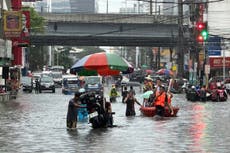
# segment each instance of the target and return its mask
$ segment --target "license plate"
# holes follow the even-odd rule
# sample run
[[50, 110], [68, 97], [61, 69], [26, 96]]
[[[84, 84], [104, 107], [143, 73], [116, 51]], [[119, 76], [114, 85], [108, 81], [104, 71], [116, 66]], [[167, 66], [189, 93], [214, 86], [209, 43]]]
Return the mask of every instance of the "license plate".
[[89, 118], [92, 118], [98, 116], [98, 112], [94, 112], [89, 114]]

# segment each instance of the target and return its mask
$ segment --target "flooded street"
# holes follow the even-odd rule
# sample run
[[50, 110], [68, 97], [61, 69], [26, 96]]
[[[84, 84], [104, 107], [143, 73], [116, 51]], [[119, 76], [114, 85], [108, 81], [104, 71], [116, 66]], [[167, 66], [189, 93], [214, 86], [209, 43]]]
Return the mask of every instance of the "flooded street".
[[[174, 95], [173, 102], [174, 107], [179, 105], [180, 109], [176, 118], [169, 118], [162, 120], [141, 116], [138, 105], [136, 105], [136, 111], [137, 115], [134, 117], [125, 117], [125, 104], [118, 102], [112, 104], [113, 110], [116, 114], [114, 116], [114, 123], [118, 126], [113, 128], [93, 129], [87, 121], [83, 122], [79, 122], [77, 130], [69, 131], [66, 128], [66, 117], [68, 101], [74, 95], [62, 95], [61, 89], [57, 89], [56, 93], [45, 93], [37, 94], [33, 93], [29, 94], [24, 93], [20, 93], [17, 99], [11, 101], [6, 103], [0, 103], [0, 153], [10, 153], [15, 152], [19, 153], [36, 152], [64, 152], [73, 153], [77, 152], [92, 153], [108, 153], [112, 152], [125, 153], [137, 153], [168, 152], [220, 152], [225, 153], [229, 152], [230, 142], [230, 110], [230, 102], [223, 102], [219, 103], [215, 102], [197, 103], [193, 103], [186, 100], [183, 94]], [[136, 97], [141, 101], [140, 92]]]

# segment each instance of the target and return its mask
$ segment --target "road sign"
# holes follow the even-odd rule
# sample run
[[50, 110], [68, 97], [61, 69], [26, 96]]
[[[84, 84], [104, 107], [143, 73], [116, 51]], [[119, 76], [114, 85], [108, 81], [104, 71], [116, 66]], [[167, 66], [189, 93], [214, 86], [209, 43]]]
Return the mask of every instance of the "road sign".
[[221, 49], [222, 51], [221, 44], [221, 37], [217, 36], [213, 36], [215, 37], [209, 37], [207, 47], [209, 57], [210, 56], [220, 56], [221, 54]]

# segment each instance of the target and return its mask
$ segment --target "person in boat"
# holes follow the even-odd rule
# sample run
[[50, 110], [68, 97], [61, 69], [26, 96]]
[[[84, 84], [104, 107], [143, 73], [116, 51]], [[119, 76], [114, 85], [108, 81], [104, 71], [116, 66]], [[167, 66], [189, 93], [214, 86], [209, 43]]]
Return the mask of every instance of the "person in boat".
[[125, 86], [123, 91], [122, 92], [122, 103], [124, 103], [124, 99], [126, 98], [128, 93], [127, 86]]
[[156, 114], [159, 116], [164, 117], [165, 110], [165, 106], [167, 106], [169, 109], [172, 115], [173, 115], [173, 111], [172, 107], [169, 107], [172, 105], [169, 105], [168, 100], [167, 93], [165, 92], [165, 88], [162, 84], [160, 87], [159, 85], [159, 90], [160, 91], [156, 92], [155, 102], [154, 100], [153, 106], [157, 107], [156, 108]]
[[168, 106], [169, 105], [171, 111], [171, 115], [175, 114], [174, 113], [172, 105], [172, 101], [173, 95], [169, 90], [167, 93]]
[[148, 75], [149, 76], [145, 77], [144, 82], [143, 92], [150, 91], [148, 90], [153, 90], [154, 86], [153, 79]]
[[162, 86], [162, 82], [160, 78], [158, 77], [156, 81], [156, 88], [155, 86], [156, 91], [159, 91], [161, 86]]
[[141, 106], [141, 105], [134, 96], [133, 92], [129, 91], [128, 95], [127, 96], [124, 101], [126, 104], [126, 116], [135, 116], [136, 115], [135, 108], [135, 103], [136, 103]]
[[81, 102], [80, 97], [81, 93], [80, 92], [76, 92], [74, 96], [74, 98], [73, 98], [69, 101], [67, 115], [67, 128], [72, 129], [76, 128], [77, 126], [77, 114], [78, 116], [77, 108], [86, 108], [82, 106], [81, 107]]

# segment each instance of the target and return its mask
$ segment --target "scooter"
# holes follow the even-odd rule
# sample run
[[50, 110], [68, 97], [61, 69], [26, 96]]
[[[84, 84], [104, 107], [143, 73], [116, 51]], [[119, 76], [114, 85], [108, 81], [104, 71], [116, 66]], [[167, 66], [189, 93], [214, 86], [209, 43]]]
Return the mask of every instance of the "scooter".
[[227, 95], [227, 91], [225, 89], [221, 88], [220, 89], [216, 89], [212, 90], [211, 99], [213, 101], [217, 101], [218, 102], [222, 101], [226, 101], [228, 97]]

